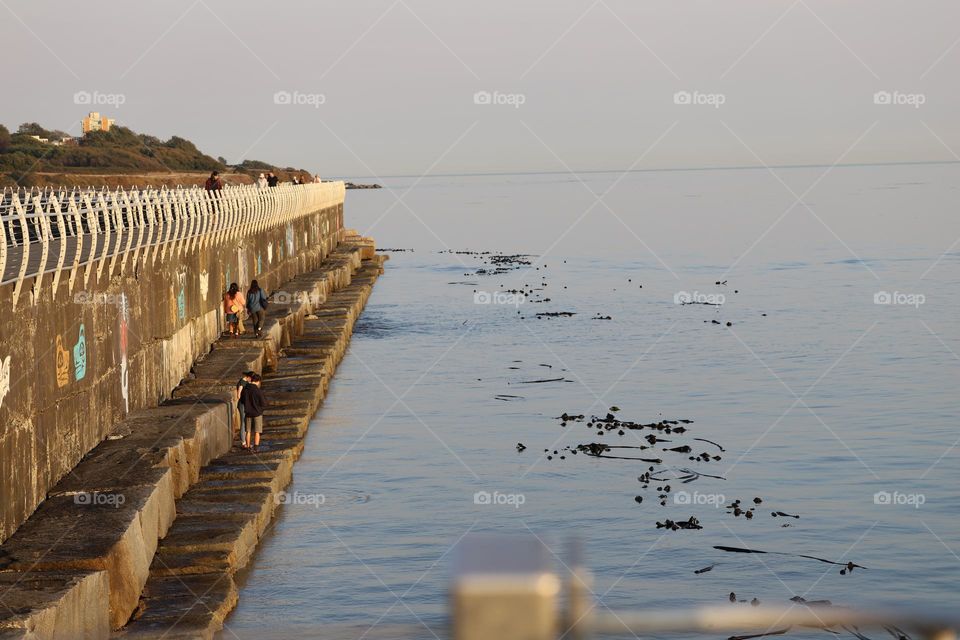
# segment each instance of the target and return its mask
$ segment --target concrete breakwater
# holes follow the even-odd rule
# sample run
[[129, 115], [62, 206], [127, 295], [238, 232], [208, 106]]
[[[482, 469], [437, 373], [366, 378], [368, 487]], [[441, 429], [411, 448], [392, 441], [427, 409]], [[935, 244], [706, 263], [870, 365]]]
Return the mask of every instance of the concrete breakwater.
[[266, 291], [277, 291], [280, 284], [317, 267], [343, 237], [343, 182], [265, 189], [232, 186], [214, 197], [200, 189], [62, 192], [53, 191], [3, 192], [0, 205], [0, 296], [10, 307], [0, 319], [0, 540], [6, 540], [34, 511], [60, 481], [130, 413], [154, 407], [167, 398], [196, 361], [219, 336], [222, 322], [221, 294], [232, 281], [244, 286], [255, 277]]
[[[112, 632], [131, 637], [210, 637], [238, 600], [232, 574], [247, 564], [277, 505], [277, 495], [289, 481], [309, 421], [323, 399], [332, 373], [344, 354], [354, 325], [383, 266], [371, 243], [355, 236], [347, 236], [318, 268], [283, 284], [285, 298], [273, 305], [263, 339], [222, 340], [194, 366], [188, 380], [174, 390], [173, 398], [159, 407], [132, 413], [54, 489], [33, 516], [0, 548], [0, 584], [6, 609], [0, 609], [0, 637], [106, 638]], [[233, 413], [230, 390], [246, 368], [265, 372], [264, 390], [271, 402], [265, 425], [265, 450], [257, 454], [230, 450]]]

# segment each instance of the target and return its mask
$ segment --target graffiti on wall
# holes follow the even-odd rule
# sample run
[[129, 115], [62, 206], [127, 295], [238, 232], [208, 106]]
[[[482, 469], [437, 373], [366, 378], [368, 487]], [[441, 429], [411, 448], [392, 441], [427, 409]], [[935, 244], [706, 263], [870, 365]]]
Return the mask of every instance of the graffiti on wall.
[[[258, 253], [256, 263], [257, 261], [257, 274], [259, 274], [263, 272], [262, 263], [262, 254]], [[243, 282], [246, 282], [246, 279], [244, 279]]]
[[237, 281], [241, 286], [248, 281], [247, 275], [247, 268], [246, 253], [244, 247], [238, 247], [238, 268]]
[[202, 270], [199, 275], [199, 286], [202, 300], [206, 302], [209, 288], [209, 274], [206, 270]]
[[81, 324], [79, 328], [78, 341], [72, 345], [72, 349], [65, 346], [63, 336], [58, 334], [55, 341], [56, 378], [57, 386], [61, 388], [70, 383], [72, 379], [79, 381], [85, 377], [87, 365], [87, 358], [85, 334], [85, 325]]
[[120, 376], [121, 390], [121, 394], [125, 404], [125, 411], [129, 413], [129, 385], [127, 353], [128, 347], [128, 337], [129, 307], [125, 294], [121, 293], [119, 299], [119, 332], [121, 365]]
[[177, 318], [181, 321], [185, 320], [186, 316], [186, 304], [185, 295], [186, 275], [186, 271], [179, 271], [176, 275], [178, 290], [176, 300]]
[[286, 227], [286, 254], [292, 256], [295, 252], [295, 240], [294, 229], [292, 224], [288, 223]]
[[57, 386], [62, 388], [67, 385], [70, 381], [71, 358], [70, 353], [64, 346], [62, 335], [58, 334], [55, 341], [56, 361], [56, 378]]
[[78, 381], [85, 377], [87, 365], [87, 357], [85, 335], [85, 326], [81, 323], [77, 342], [73, 348], [73, 362], [75, 379]]
[[7, 355], [0, 365], [0, 408], [5, 397], [9, 392], [10, 388], [10, 376], [11, 356]]
[[271, 241], [267, 246], [267, 251], [268, 265], [272, 264], [273, 258], [273, 245]]

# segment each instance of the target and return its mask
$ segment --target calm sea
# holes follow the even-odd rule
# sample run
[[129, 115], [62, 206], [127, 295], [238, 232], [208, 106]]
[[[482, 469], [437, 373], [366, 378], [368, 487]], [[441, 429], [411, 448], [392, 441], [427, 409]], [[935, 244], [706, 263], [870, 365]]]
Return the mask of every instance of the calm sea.
[[[727, 603], [728, 594], [778, 605], [797, 595], [842, 604], [955, 606], [960, 575], [958, 383], [960, 379], [960, 164], [478, 176], [383, 179], [385, 189], [348, 192], [346, 224], [376, 237], [379, 247], [414, 250], [392, 253], [323, 406], [314, 419], [289, 491], [301, 499], [280, 509], [242, 583], [240, 603], [220, 637], [398, 637], [393, 625], [415, 625], [418, 637], [444, 636], [452, 546], [468, 532], [536, 533], [561, 557], [565, 539], [582, 539], [603, 608], [670, 607]], [[649, 448], [611, 450], [631, 457], [663, 456], [665, 472], [687, 477], [680, 467], [727, 478], [640, 484], [647, 462], [572, 455], [562, 449], [592, 442], [645, 447], [651, 430], [597, 433], [583, 423], [562, 424], [555, 418], [565, 413], [605, 416], [613, 405], [622, 421], [692, 420], [686, 433]], [[796, 556], [724, 553], [713, 545], [810, 555], [867, 566], [842, 576], [839, 567]], [[488, 256], [463, 251], [529, 255], [498, 274]], [[751, 520], [731, 514], [723, 504], [762, 498]], [[697, 517], [702, 530], [663, 530], [655, 523]], [[673, 485], [662, 507], [655, 487]], [[690, 455], [661, 450], [693, 443]], [[475, 493], [487, 492], [496, 504], [477, 504]], [[676, 304], [679, 298], [723, 305]], [[508, 291], [528, 292], [521, 304]], [[576, 315], [537, 318], [550, 311]], [[710, 461], [689, 461], [706, 451]], [[775, 510], [801, 517], [772, 517]]]

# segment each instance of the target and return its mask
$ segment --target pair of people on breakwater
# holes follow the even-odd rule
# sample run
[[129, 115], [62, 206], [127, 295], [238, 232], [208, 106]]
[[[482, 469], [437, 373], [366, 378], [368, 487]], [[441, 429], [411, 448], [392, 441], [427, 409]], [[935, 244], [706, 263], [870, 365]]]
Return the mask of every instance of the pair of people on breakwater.
[[257, 187], [261, 189], [271, 187], [275, 187], [279, 185], [279, 179], [273, 172], [269, 172], [265, 175], [264, 173], [260, 173], [256, 183]]
[[244, 312], [253, 323], [255, 337], [260, 338], [262, 334], [262, 328], [265, 320], [268, 303], [267, 297], [259, 285], [257, 280], [252, 280], [245, 296], [241, 294], [237, 283], [232, 283], [223, 298], [225, 318], [229, 334], [233, 337], [238, 337], [244, 333], [242, 319]]
[[240, 415], [240, 445], [242, 449], [258, 452], [263, 428], [263, 414], [267, 403], [261, 388], [262, 379], [260, 375], [252, 371], [245, 371], [237, 384], [235, 390], [237, 409]]

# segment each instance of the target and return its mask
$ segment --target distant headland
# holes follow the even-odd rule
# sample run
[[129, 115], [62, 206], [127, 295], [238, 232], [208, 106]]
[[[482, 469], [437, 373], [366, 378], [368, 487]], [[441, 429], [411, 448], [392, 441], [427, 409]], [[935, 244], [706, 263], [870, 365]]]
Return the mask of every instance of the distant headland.
[[[0, 123], [0, 187], [37, 187], [54, 186], [77, 187], [167, 187], [201, 185], [211, 171], [219, 171], [226, 184], [253, 184], [260, 173], [273, 172], [283, 181], [314, 182], [314, 176], [308, 170], [291, 167], [282, 167], [258, 160], [245, 160], [238, 164], [229, 164], [225, 158], [206, 155], [191, 141], [175, 135], [166, 140], [116, 125], [112, 119], [92, 113], [83, 119], [83, 134], [75, 138], [62, 131], [47, 129], [35, 122], [22, 123], [13, 133]], [[365, 188], [364, 184], [352, 188]]]

